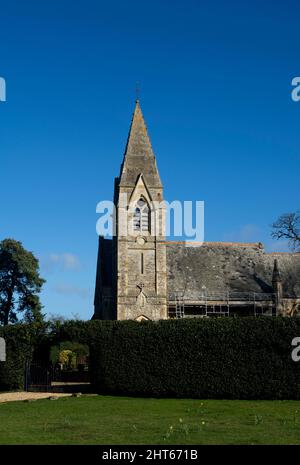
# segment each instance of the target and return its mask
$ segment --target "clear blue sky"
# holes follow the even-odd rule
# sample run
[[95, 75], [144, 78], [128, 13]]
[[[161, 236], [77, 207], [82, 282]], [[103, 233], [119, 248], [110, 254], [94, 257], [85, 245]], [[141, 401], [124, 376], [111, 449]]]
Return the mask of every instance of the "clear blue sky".
[[141, 82], [141, 102], [168, 200], [205, 200], [205, 240], [210, 241], [263, 241], [267, 250], [285, 250], [286, 244], [274, 244], [270, 236], [270, 225], [281, 213], [299, 209], [300, 125], [300, 103], [291, 101], [291, 79], [300, 75], [299, 21], [300, 10], [299, 1], [176, 1], [117, 1], [87, 0], [17, 1], [1, 2], [0, 53], [0, 75], [7, 81], [7, 103], [0, 103], [0, 239], [11, 237], [19, 240], [41, 260], [41, 271], [47, 282], [41, 297], [47, 313], [92, 317], [97, 246], [96, 223], [96, 203], [113, 196], [113, 177], [118, 174], [134, 105], [136, 80]]

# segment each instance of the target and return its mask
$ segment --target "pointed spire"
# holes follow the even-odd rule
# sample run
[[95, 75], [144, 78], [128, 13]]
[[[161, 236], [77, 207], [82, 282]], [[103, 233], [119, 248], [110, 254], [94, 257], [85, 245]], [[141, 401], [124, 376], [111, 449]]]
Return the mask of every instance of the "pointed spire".
[[135, 156], [146, 155], [150, 158], [154, 156], [150, 140], [148, 135], [146, 126], [141, 109], [139, 101], [137, 99], [134, 111], [130, 129], [125, 152], [125, 157], [131, 156]]
[[276, 259], [274, 260], [273, 275], [272, 280], [273, 284], [275, 282], [280, 282], [281, 280], [281, 278], [278, 265], [278, 260]]
[[120, 181], [120, 186], [134, 186], [139, 175], [142, 174], [146, 182], [149, 187], [162, 187], [156, 163], [156, 161], [148, 134], [147, 129], [140, 106], [139, 100], [136, 100], [136, 103], [129, 133], [123, 161], [121, 168]]

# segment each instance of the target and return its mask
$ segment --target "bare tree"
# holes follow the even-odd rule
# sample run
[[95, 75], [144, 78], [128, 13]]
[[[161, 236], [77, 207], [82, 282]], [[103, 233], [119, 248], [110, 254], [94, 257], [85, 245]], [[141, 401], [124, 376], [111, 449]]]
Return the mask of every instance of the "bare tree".
[[300, 251], [300, 211], [296, 211], [298, 212], [282, 214], [272, 225], [273, 230], [271, 234], [273, 238], [278, 239], [287, 239], [289, 243], [290, 248], [295, 251]]

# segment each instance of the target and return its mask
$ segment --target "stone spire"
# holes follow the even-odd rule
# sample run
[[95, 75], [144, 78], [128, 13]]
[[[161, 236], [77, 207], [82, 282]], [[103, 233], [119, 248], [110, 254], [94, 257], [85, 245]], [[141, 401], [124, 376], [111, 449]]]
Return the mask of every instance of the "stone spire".
[[273, 273], [272, 280], [273, 285], [275, 283], [281, 282], [281, 278], [278, 265], [278, 261], [276, 258], [274, 261]]
[[139, 102], [137, 99], [134, 111], [128, 138], [120, 174], [120, 186], [125, 187], [130, 187], [134, 186], [140, 174], [142, 173], [148, 187], [161, 188], [162, 186], [156, 163], [156, 161], [148, 134], [146, 126], [140, 106]]
[[275, 296], [275, 301], [276, 313], [277, 315], [282, 313], [282, 302], [283, 292], [282, 281], [279, 270], [278, 264], [278, 260], [276, 259], [275, 258], [274, 263], [272, 279], [272, 285]]

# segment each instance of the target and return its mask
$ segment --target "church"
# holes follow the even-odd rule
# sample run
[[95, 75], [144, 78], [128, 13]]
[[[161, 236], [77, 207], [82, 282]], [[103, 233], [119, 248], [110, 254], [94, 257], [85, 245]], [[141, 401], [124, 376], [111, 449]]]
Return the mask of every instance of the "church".
[[99, 237], [93, 319], [112, 320], [155, 320], [173, 318], [217, 317], [223, 316], [296, 315], [300, 310], [300, 253], [265, 253], [262, 243], [205, 242], [197, 248], [193, 242], [166, 241], [166, 234], [163, 186], [139, 102], [137, 101], [135, 107], [119, 177], [115, 178], [114, 192], [115, 216], [115, 234], [112, 239]]

